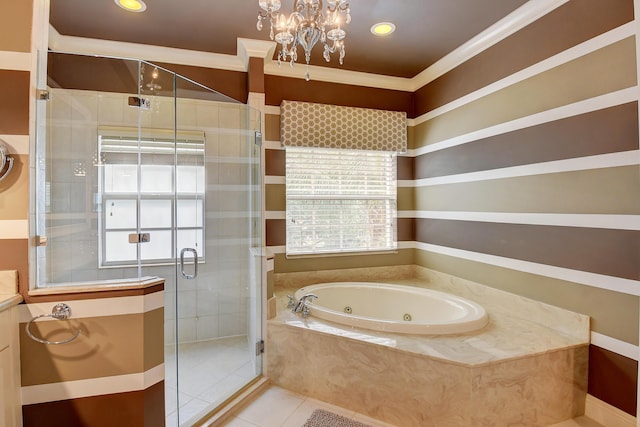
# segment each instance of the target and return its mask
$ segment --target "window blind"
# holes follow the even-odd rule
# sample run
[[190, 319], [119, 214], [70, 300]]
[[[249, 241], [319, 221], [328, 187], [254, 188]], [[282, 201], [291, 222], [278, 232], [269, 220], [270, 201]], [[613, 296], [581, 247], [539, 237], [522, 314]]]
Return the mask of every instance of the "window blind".
[[286, 255], [298, 255], [397, 250], [396, 227], [397, 208], [396, 161], [396, 152], [315, 148], [286, 147]]

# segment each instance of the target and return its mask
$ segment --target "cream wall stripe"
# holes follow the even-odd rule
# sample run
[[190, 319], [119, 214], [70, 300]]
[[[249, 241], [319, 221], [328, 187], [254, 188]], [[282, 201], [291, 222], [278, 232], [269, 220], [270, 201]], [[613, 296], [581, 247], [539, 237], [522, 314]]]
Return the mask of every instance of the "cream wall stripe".
[[637, 361], [640, 360], [640, 349], [638, 346], [592, 331], [591, 332], [591, 344], [592, 344], [607, 350]]
[[274, 255], [278, 254], [282, 254], [286, 253], [286, 246], [282, 245], [283, 246], [268, 246], [269, 251]]
[[9, 147], [10, 154], [28, 155], [30, 151], [29, 150], [29, 143], [30, 143], [28, 135], [0, 135], [0, 139], [7, 143]]
[[597, 288], [610, 290], [636, 296], [640, 296], [640, 281], [575, 270], [532, 262], [464, 250], [419, 242], [415, 242], [416, 248], [418, 249], [469, 260], [543, 276], [550, 277], [562, 280], [581, 284]]
[[0, 220], [0, 239], [29, 239], [29, 225], [28, 220], [24, 219], [25, 220]]
[[286, 219], [286, 212], [284, 211], [265, 211], [265, 216], [267, 220], [282, 219]]
[[415, 180], [415, 187], [429, 186], [458, 183], [473, 182], [488, 180], [547, 174], [586, 170], [600, 169], [617, 167], [638, 165], [640, 162], [640, 150], [634, 150], [625, 152], [611, 153], [600, 155], [546, 162], [527, 165], [460, 174]]
[[164, 380], [164, 363], [142, 373], [96, 378], [29, 386], [21, 387], [22, 400], [22, 404], [25, 405], [102, 395], [144, 390], [160, 381]]
[[263, 141], [263, 145], [264, 145], [266, 149], [279, 150], [277, 149], [282, 150], [284, 149], [280, 141], [272, 141], [267, 140]]
[[635, 35], [635, 24], [631, 22], [610, 31], [564, 51], [527, 68], [495, 82], [442, 106], [428, 112], [416, 118], [414, 123], [419, 124], [483, 97], [491, 94], [512, 85], [554, 68], [631, 36]]
[[549, 122], [595, 111], [601, 109], [611, 107], [638, 100], [638, 87], [635, 86], [562, 106], [499, 124], [441, 141], [433, 144], [410, 150], [410, 155], [416, 156], [460, 145], [480, 139], [530, 127]]
[[574, 214], [523, 213], [503, 212], [475, 212], [453, 211], [398, 211], [398, 218], [442, 219], [449, 220], [470, 221], [517, 224], [596, 228], [627, 230], [640, 230], [640, 215]]
[[286, 183], [286, 177], [284, 176], [276, 176], [268, 175], [264, 177], [264, 184], [267, 185], [285, 185]]
[[29, 52], [22, 52], [0, 51], [0, 68], [5, 70], [26, 71], [31, 71], [32, 65], [32, 54]]
[[[79, 300], [68, 301], [71, 311], [71, 319], [90, 318], [105, 316], [112, 316], [143, 313], [164, 307], [164, 291], [160, 291], [142, 296], [135, 296], [111, 298]], [[23, 323], [27, 322], [32, 318], [38, 315], [45, 314], [50, 314], [51, 310], [55, 303], [50, 302], [46, 303], [28, 304], [19, 306], [19, 322]], [[45, 321], [53, 320], [47, 317], [40, 320]], [[60, 300], [64, 302], [64, 295], [60, 295]]]
[[275, 106], [265, 105], [265, 109], [264, 113], [266, 114], [275, 115], [280, 115], [280, 106]]

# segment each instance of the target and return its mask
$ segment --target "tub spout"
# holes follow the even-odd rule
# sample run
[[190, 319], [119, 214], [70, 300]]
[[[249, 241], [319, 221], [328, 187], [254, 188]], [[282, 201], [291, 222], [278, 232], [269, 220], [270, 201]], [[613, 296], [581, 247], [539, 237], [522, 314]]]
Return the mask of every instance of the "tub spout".
[[295, 313], [302, 313], [302, 317], [308, 317], [310, 313], [309, 307], [308, 305], [311, 300], [319, 298], [314, 294], [306, 294], [301, 297], [295, 305], [292, 311]]

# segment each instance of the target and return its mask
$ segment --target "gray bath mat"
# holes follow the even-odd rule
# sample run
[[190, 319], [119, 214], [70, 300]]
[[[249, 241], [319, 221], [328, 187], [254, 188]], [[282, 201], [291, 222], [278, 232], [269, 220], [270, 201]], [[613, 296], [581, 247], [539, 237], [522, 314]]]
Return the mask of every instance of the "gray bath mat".
[[371, 427], [370, 425], [364, 424], [330, 412], [322, 409], [316, 409], [302, 427]]

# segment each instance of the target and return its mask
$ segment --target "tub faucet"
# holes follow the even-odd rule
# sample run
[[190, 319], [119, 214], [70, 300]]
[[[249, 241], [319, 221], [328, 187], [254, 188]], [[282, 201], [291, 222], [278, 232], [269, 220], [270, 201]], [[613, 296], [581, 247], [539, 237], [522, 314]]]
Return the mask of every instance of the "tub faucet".
[[314, 294], [306, 294], [301, 297], [295, 305], [292, 311], [295, 313], [301, 313], [304, 318], [308, 317], [310, 313], [310, 310], [308, 305], [311, 300], [319, 298]]

